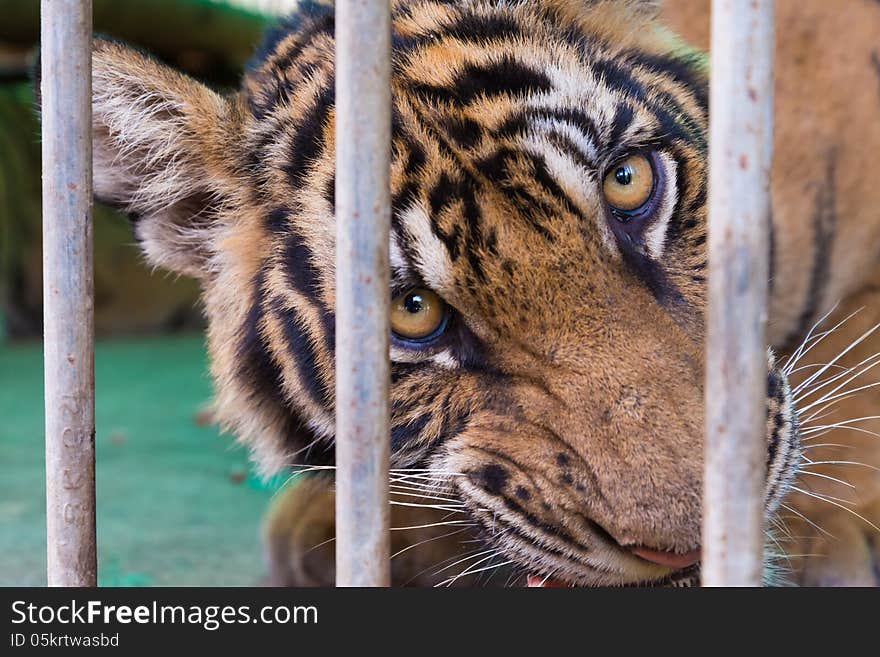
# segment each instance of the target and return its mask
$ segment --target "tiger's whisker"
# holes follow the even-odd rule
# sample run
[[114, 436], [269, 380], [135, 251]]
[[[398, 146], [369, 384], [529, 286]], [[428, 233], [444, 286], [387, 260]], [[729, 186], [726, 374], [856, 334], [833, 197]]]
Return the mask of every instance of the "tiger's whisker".
[[[787, 374], [793, 366], [804, 356], [825, 338], [844, 324], [861, 310], [857, 310], [830, 329], [824, 331], [817, 336], [813, 335], [814, 331], [836, 310], [840, 303], [838, 301], [827, 313], [818, 319], [808, 332], [807, 335], [793, 354], [787, 360], [782, 370]], [[812, 346], [809, 342], [813, 342]]]
[[879, 527], [864, 517], [848, 507], [824, 496], [801, 489], [793, 486], [792, 489], [804, 494], [832, 505], [845, 511], [864, 522], [876, 531], [880, 532], [880, 527]]
[[804, 411], [808, 410], [817, 404], [821, 404], [826, 402], [838, 400], [845, 397], [850, 397], [856, 393], [879, 386], [880, 386], [880, 381], [879, 381], [864, 385], [830, 397], [825, 397], [809, 404], [801, 409], [799, 410]]
[[442, 521], [434, 523], [430, 523], [419, 525], [399, 527], [391, 527], [389, 531], [402, 531], [419, 529], [423, 529], [441, 526], [461, 526], [465, 527], [472, 526], [476, 526], [476, 523], [464, 520], [459, 520], [455, 521]]
[[407, 546], [398, 551], [390, 556], [391, 560], [410, 550], [434, 541], [443, 539], [467, 531], [467, 526], [462, 528], [439, 536], [432, 537]]
[[860, 462], [852, 461], [827, 460], [825, 461], [817, 461], [811, 462], [811, 465], [848, 465], [864, 467], [880, 472], [880, 468], [872, 465]]
[[491, 548], [479, 552], [473, 553], [448, 565], [443, 568], [432, 573], [434, 575], [438, 575], [443, 572], [460, 564], [488, 554], [490, 558], [496, 554], [497, 554], [497, 549]]
[[491, 568], [497, 568], [510, 562], [504, 562], [500, 564], [489, 565], [489, 566], [475, 570], [471, 569], [480, 564], [495, 558], [499, 553], [493, 549], [493, 553], [486, 557], [472, 564], [461, 573], [434, 586], [451, 586], [456, 581], [462, 577], [469, 574], [475, 574]]
[[799, 517], [817, 530], [821, 533], [826, 535], [831, 538], [836, 540], [835, 536], [821, 527], [817, 524], [795, 509], [783, 503], [780, 506], [791, 513], [792, 513]]
[[805, 474], [822, 478], [828, 480], [830, 480], [855, 490], [856, 487], [853, 485], [840, 479], [827, 475], [810, 471], [803, 469], [798, 470], [798, 474]]

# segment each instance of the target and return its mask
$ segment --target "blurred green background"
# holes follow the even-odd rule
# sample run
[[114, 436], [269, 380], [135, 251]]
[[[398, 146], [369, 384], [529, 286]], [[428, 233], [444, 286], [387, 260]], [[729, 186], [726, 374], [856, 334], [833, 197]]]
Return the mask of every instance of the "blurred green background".
[[[190, 281], [150, 271], [137, 251], [126, 219], [108, 208], [95, 206], [96, 426], [99, 585], [256, 585], [265, 576], [259, 537], [260, 518], [279, 482], [263, 482], [251, 472], [246, 453], [209, 423], [210, 415], [202, 410], [211, 398], [196, 286]], [[45, 507], [41, 333], [40, 170], [39, 127], [33, 105], [30, 76], [39, 35], [39, 0], [0, 0], [0, 585], [45, 585]], [[220, 89], [234, 86], [242, 67], [272, 16], [296, 4], [288, 0], [94, 0], [95, 31], [127, 40]]]

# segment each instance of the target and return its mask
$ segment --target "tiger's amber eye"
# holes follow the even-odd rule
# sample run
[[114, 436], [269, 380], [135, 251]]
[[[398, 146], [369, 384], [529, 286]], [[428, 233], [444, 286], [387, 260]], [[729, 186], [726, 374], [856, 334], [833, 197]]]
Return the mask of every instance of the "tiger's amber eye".
[[399, 336], [413, 340], [423, 340], [432, 336], [442, 328], [446, 320], [446, 306], [442, 299], [435, 293], [425, 289], [413, 289], [404, 294], [399, 296], [392, 301], [390, 322], [393, 332]]
[[650, 199], [654, 186], [654, 173], [650, 160], [645, 155], [638, 154], [630, 156], [613, 166], [603, 181], [603, 193], [608, 204], [611, 208], [627, 212], [635, 210], [643, 205]]

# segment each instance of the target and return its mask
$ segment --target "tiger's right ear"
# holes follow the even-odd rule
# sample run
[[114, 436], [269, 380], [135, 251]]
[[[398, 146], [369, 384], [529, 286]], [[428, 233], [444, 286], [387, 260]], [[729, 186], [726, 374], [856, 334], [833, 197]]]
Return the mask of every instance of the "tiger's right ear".
[[93, 48], [93, 151], [95, 196], [118, 207], [136, 218], [136, 235], [149, 260], [155, 265], [199, 278], [207, 276], [217, 230], [217, 209], [231, 189], [235, 189], [236, 113], [234, 104], [200, 83], [127, 46], [104, 39], [96, 39]]

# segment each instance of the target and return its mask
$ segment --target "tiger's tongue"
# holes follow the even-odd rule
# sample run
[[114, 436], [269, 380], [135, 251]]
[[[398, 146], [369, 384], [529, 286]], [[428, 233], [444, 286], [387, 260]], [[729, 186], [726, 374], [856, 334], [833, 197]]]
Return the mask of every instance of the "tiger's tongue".
[[535, 575], [528, 575], [527, 580], [527, 587], [567, 587], [572, 586], [568, 583], [560, 580], [551, 579], [546, 577]]
[[672, 568], [679, 569], [685, 568], [694, 564], [700, 560], [702, 552], [698, 549], [682, 554], [657, 550], [641, 547], [630, 548], [634, 554], [648, 561]]

